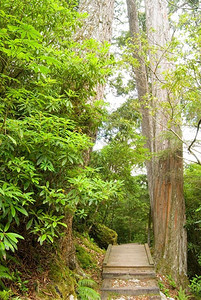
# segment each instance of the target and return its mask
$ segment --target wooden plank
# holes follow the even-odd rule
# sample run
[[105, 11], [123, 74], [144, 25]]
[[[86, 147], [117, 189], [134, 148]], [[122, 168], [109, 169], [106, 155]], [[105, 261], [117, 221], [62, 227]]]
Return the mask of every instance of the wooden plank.
[[151, 269], [154, 267], [151, 265], [135, 265], [134, 267], [133, 263], [132, 265], [122, 265], [120, 266], [112, 264], [111, 265], [105, 264], [107, 265], [103, 265], [104, 269], [115, 268], [120, 269], [129, 268], [127, 269], [132, 268], [133, 268], [133, 267], [141, 269], [147, 268]]
[[151, 255], [150, 250], [147, 244], [136, 244], [132, 244], [114, 245], [109, 245], [107, 250], [103, 264], [103, 270], [102, 274], [103, 280], [101, 291], [101, 300], [109, 300], [111, 296], [117, 294], [124, 299], [124, 297], [133, 297], [130, 299], [135, 299], [135, 296], [141, 296], [146, 295], [146, 299], [155, 300], [159, 300], [160, 298], [159, 289], [157, 284], [156, 277], [154, 269], [154, 263]]
[[145, 249], [147, 254], [148, 260], [150, 265], [154, 265], [154, 263], [153, 259], [151, 255], [150, 249], [147, 243], [145, 245]]
[[112, 246], [110, 243], [107, 249], [103, 263], [103, 266], [107, 265], [109, 258]]
[[124, 245], [120, 245], [116, 246], [116, 245], [111, 246], [110, 252], [108, 256], [107, 257], [107, 266], [129, 267], [143, 267], [150, 266], [144, 245], [138, 244], [122, 244]]

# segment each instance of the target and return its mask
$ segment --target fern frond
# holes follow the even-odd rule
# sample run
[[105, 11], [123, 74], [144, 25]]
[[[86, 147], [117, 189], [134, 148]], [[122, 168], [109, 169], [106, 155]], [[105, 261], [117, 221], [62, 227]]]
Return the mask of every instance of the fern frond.
[[101, 300], [99, 293], [98, 293], [94, 290], [92, 288], [88, 287], [84, 286], [86, 287], [79, 286], [77, 290], [78, 294], [78, 299], [83, 300]]
[[97, 286], [97, 284], [94, 280], [90, 279], [83, 279], [79, 281], [78, 284], [80, 287], [85, 287], [96, 288]]
[[12, 291], [10, 290], [6, 291], [8, 290], [2, 290], [4, 291], [0, 291], [0, 299], [3, 300], [7, 300], [11, 299]]
[[2, 279], [8, 279], [12, 280], [12, 275], [11, 277], [9, 268], [5, 267], [2, 265], [0, 265], [0, 279], [4, 278]]

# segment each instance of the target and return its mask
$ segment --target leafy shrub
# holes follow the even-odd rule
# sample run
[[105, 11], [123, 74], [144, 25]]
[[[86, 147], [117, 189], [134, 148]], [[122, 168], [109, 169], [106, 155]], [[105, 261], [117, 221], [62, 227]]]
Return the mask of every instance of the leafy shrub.
[[[89, 104], [89, 98], [95, 96], [95, 88], [98, 83], [104, 83], [106, 77], [110, 72], [109, 64], [112, 62], [107, 54], [109, 44], [101, 45], [93, 40], [86, 40], [81, 43], [73, 41], [74, 33], [80, 25], [80, 20], [83, 16], [77, 12], [72, 4], [67, 1], [59, 0], [46, 0], [39, 2], [35, 0], [31, 1], [31, 13], [26, 1], [17, 0], [13, 3], [8, 0], [2, 0], [0, 14], [0, 50], [1, 54], [0, 65], [1, 86], [0, 91], [0, 223], [0, 256], [5, 257], [7, 250], [15, 251], [19, 240], [25, 238], [29, 234], [33, 240], [37, 240], [41, 245], [45, 242], [53, 243], [54, 239], [60, 237], [65, 226], [63, 219], [67, 210], [75, 211], [81, 199], [87, 204], [94, 198], [98, 199], [98, 193], [91, 188], [92, 196], [84, 198], [74, 192], [75, 186], [79, 181], [80, 167], [84, 161], [84, 153], [92, 144], [88, 135], [92, 130], [96, 130], [102, 119], [103, 109], [103, 102], [99, 101], [93, 104]], [[87, 176], [83, 179], [87, 181]]]
[[11, 299], [12, 294], [13, 294], [11, 290], [2, 290], [4, 291], [0, 291], [0, 299], [3, 300], [7, 300]]
[[12, 280], [13, 278], [12, 274], [10, 272], [9, 268], [2, 265], [0, 265], [0, 286], [1, 288], [5, 288], [5, 286], [3, 282], [3, 279]]
[[196, 276], [191, 279], [190, 282], [190, 288], [192, 292], [193, 293], [197, 296], [201, 297], [201, 276], [196, 275]]

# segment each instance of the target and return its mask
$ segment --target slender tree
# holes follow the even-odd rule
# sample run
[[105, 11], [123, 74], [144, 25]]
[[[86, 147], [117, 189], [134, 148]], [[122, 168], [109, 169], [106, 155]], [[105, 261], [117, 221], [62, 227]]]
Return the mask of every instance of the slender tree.
[[183, 195], [183, 171], [182, 144], [170, 132], [180, 133], [180, 128], [174, 121], [178, 103], [168, 90], [162, 87], [164, 80], [164, 73], [170, 68], [170, 64], [166, 58], [167, 45], [170, 40], [168, 17], [166, 2], [162, 0], [153, 0], [145, 1], [146, 13], [146, 21], [147, 37], [150, 51], [149, 54], [150, 59], [149, 72], [147, 72], [143, 57], [139, 54], [141, 46], [138, 16], [135, 0], [127, 0], [130, 30], [136, 46], [133, 54], [138, 62], [134, 68], [136, 83], [142, 111], [142, 131], [147, 139], [147, 145], [149, 149], [153, 154], [151, 161], [147, 163], [147, 170], [153, 220], [155, 257], [158, 268], [162, 271], [172, 275], [176, 282], [180, 284], [184, 283], [187, 271], [186, 234], [184, 227], [185, 223], [185, 207]]

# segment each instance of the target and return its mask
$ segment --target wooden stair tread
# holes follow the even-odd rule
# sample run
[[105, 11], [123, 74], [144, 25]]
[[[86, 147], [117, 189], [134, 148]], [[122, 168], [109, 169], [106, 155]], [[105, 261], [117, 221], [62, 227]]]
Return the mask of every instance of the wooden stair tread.
[[154, 269], [154, 263], [152, 258], [150, 252], [148, 245], [136, 244], [125, 244], [121, 245], [110, 245], [107, 250], [103, 265], [103, 274], [102, 272], [103, 281], [101, 291], [101, 300], [118, 299], [124, 299], [128, 300], [137, 299], [156, 300], [161, 299], [160, 295], [160, 291], [156, 279], [156, 275]]

